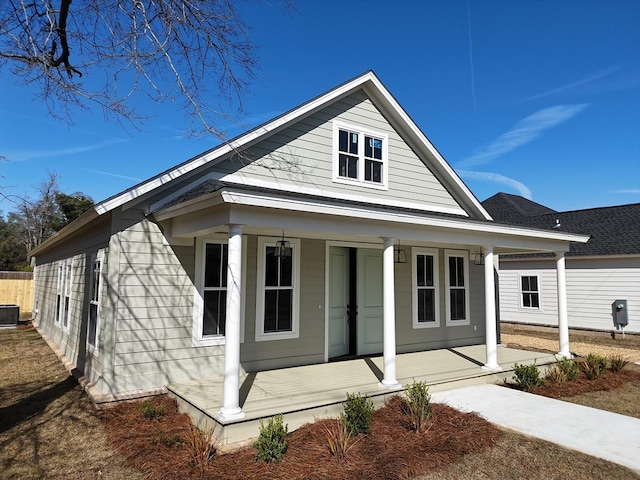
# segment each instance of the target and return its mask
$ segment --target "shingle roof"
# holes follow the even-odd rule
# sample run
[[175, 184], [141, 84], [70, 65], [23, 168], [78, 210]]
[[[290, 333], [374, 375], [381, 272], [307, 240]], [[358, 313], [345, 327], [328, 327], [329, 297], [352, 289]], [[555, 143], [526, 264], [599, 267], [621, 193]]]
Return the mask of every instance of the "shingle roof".
[[[627, 255], [640, 254], [640, 203], [562, 212], [558, 212], [516, 195], [499, 193], [482, 202], [483, 206], [497, 222], [548, 229], [554, 229], [567, 232], [587, 234], [591, 236], [590, 240], [585, 244], [572, 243], [568, 255], [578, 256]], [[555, 226], [559, 221], [559, 227]]]

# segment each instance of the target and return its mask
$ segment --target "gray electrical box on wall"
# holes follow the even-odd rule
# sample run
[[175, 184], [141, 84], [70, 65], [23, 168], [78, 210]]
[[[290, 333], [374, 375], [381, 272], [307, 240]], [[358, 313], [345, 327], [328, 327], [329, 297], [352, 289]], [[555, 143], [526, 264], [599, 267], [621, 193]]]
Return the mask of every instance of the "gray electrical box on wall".
[[612, 305], [612, 310], [614, 321], [616, 327], [624, 327], [628, 325], [628, 321], [627, 300], [619, 300], [614, 301]]

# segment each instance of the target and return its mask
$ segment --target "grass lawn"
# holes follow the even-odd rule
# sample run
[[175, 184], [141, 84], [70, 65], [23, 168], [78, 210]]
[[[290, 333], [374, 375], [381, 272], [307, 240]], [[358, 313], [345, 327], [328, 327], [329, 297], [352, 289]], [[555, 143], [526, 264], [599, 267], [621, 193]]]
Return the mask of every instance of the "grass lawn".
[[[0, 330], [0, 478], [86, 479], [199, 478], [201, 473], [191, 467], [189, 442], [189, 420], [175, 411], [175, 404], [165, 397], [153, 400], [163, 414], [156, 418], [144, 418], [137, 403], [127, 403], [105, 411], [97, 411], [34, 329]], [[462, 414], [443, 405], [434, 405], [433, 425], [425, 434], [416, 434], [408, 429], [398, 401], [376, 412], [372, 434], [359, 440], [342, 461], [328, 454], [325, 434], [319, 423], [303, 427], [289, 436], [289, 450], [280, 464], [268, 465], [254, 461], [254, 450], [249, 448], [234, 454], [216, 456], [204, 472], [204, 478], [276, 479], [315, 478], [319, 479], [348, 478], [480, 479], [542, 479], [555, 478], [588, 479], [638, 479], [637, 475], [622, 467], [542, 441], [499, 429], [472, 414]], [[593, 392], [572, 397], [577, 403], [594, 402], [592, 406], [618, 411], [626, 404], [636, 404], [626, 414], [638, 416], [637, 404], [640, 382], [627, 382], [624, 386], [603, 392]]]

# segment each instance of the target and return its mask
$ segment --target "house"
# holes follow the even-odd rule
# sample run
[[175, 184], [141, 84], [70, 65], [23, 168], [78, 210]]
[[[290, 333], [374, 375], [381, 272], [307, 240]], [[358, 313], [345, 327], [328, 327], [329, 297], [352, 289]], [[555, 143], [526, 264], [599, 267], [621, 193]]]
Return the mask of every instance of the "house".
[[[154, 393], [168, 384], [215, 376], [223, 379], [216, 419], [222, 422], [243, 418], [239, 379], [248, 373], [327, 363], [343, 357], [383, 355], [381, 388], [399, 388], [396, 358], [401, 353], [486, 344], [483, 368], [497, 371], [494, 255], [527, 252], [554, 252], [559, 279], [564, 273], [564, 256], [571, 242], [586, 242], [584, 235], [497, 224], [372, 71], [367, 72], [228, 142], [211, 149], [102, 202], [32, 251], [36, 280], [36, 324], [76, 368], [84, 373], [98, 394], [113, 400]], [[560, 310], [560, 354], [569, 355], [567, 330]], [[473, 264], [477, 255], [483, 266]]]
[[[481, 203], [495, 220], [502, 223], [561, 231], [579, 232], [591, 235], [588, 243], [572, 243], [566, 257], [566, 279], [568, 320], [570, 327], [600, 330], [623, 330], [627, 332], [640, 332], [640, 270], [640, 204], [634, 204], [558, 212], [519, 196], [503, 193], [499, 193]], [[499, 290], [501, 320], [534, 324], [557, 325], [558, 304], [556, 298], [557, 290], [554, 261], [544, 254], [531, 255], [509, 255], [500, 257]], [[628, 325], [624, 327], [616, 320], [621, 311], [626, 310]]]

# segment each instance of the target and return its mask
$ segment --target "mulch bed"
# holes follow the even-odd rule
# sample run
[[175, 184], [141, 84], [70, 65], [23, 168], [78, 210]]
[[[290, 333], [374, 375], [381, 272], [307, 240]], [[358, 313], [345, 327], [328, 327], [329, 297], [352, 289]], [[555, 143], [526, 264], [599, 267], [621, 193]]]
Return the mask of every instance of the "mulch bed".
[[[269, 464], [256, 460], [254, 447], [248, 446], [232, 453], [218, 454], [210, 461], [203, 473], [195, 467], [187, 440], [190, 429], [190, 421], [187, 415], [178, 413], [177, 406], [173, 400], [163, 396], [150, 401], [165, 413], [159, 418], [151, 419], [143, 417], [139, 403], [125, 403], [101, 412], [111, 444], [125, 456], [130, 464], [150, 479], [203, 478], [222, 480], [299, 479], [319, 480], [384, 479], [407, 479], [445, 467], [458, 461], [465, 455], [482, 451], [498, 442], [503, 435], [499, 429], [473, 413], [463, 413], [442, 404], [432, 404], [433, 415], [425, 432], [415, 433], [402, 409], [402, 398], [396, 395], [374, 413], [371, 432], [356, 439], [344, 458], [334, 457], [329, 450], [324, 426], [337, 419], [323, 419], [303, 426], [288, 435], [288, 450], [280, 462]], [[588, 380], [583, 375], [575, 381], [563, 383], [547, 383], [531, 392], [553, 398], [569, 397], [589, 392], [615, 389], [629, 382], [640, 383], [640, 366], [630, 365], [620, 373], [605, 372], [597, 380]]]
[[188, 416], [178, 413], [174, 400], [163, 397], [154, 399], [153, 403], [164, 409], [165, 413], [160, 419], [148, 419], [143, 417], [137, 404], [131, 403], [118, 406], [102, 413], [110, 441], [128, 460], [135, 467], [141, 470], [147, 478], [159, 479], [178, 478], [201, 478], [257, 480], [262, 479], [406, 479], [432, 471], [458, 461], [465, 455], [480, 451], [495, 444], [503, 436], [501, 431], [475, 414], [463, 413], [444, 405], [434, 403], [431, 423], [424, 433], [414, 433], [402, 408], [402, 399], [396, 395], [374, 413], [371, 433], [360, 435], [342, 460], [334, 456], [329, 451], [323, 423], [338, 421], [334, 419], [325, 419], [305, 425], [287, 436], [288, 450], [280, 462], [269, 464], [255, 459], [255, 448], [248, 446], [232, 453], [216, 455], [207, 467], [203, 477], [191, 462], [189, 449], [184, 442], [169, 447], [161, 440], [177, 436], [183, 439], [188, 435], [189, 421]]

